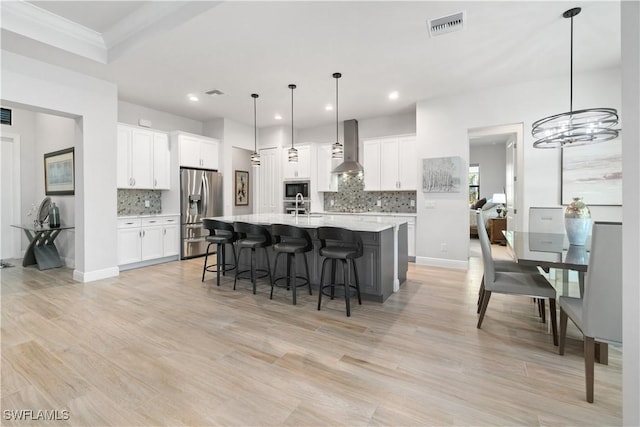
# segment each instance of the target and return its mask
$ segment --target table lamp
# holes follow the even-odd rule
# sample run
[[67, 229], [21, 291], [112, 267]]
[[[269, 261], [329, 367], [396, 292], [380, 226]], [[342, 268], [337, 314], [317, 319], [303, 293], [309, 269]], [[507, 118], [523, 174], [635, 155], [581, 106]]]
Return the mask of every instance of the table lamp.
[[496, 213], [497, 211], [499, 217], [503, 217], [504, 207], [505, 209], [504, 204], [506, 204], [506, 195], [503, 193], [494, 193], [492, 197], [492, 202], [495, 203], [499, 204], [499, 205], [496, 210]]

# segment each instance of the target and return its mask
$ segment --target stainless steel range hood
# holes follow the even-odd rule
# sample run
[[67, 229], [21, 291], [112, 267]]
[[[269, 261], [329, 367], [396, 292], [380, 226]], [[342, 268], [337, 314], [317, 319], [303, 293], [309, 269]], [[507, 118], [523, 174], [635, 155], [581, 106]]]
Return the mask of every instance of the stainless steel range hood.
[[344, 121], [344, 162], [336, 167], [331, 173], [341, 173], [352, 174], [354, 175], [363, 172], [363, 167], [358, 162], [358, 122], [354, 119]]

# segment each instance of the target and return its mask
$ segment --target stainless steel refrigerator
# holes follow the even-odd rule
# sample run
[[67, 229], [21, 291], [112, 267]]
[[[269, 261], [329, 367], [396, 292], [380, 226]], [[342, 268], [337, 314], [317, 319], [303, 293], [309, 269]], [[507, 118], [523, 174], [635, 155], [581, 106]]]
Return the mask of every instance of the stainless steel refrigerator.
[[207, 244], [205, 238], [209, 233], [202, 228], [202, 219], [206, 217], [222, 216], [223, 210], [222, 174], [215, 171], [199, 169], [181, 168], [180, 172], [181, 192], [181, 259], [196, 257], [205, 254]]

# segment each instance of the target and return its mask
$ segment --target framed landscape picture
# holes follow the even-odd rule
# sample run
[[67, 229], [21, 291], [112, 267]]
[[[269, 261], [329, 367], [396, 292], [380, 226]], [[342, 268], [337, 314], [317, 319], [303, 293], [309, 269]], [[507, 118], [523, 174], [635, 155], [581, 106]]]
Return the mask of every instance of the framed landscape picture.
[[596, 144], [566, 148], [562, 149], [562, 173], [561, 200], [562, 205], [568, 205], [574, 197], [582, 197], [585, 204], [590, 205], [607, 205], [611, 206], [622, 205], [622, 140], [617, 139]]
[[451, 157], [431, 158], [423, 159], [423, 166], [422, 170], [423, 178], [422, 185], [424, 193], [457, 193], [461, 191], [462, 173], [462, 158], [458, 156]]
[[235, 170], [235, 183], [234, 185], [235, 203], [236, 206], [247, 206], [249, 203], [249, 172], [247, 171]]
[[74, 154], [74, 147], [66, 149], [44, 154], [45, 195], [74, 195], [75, 189]]

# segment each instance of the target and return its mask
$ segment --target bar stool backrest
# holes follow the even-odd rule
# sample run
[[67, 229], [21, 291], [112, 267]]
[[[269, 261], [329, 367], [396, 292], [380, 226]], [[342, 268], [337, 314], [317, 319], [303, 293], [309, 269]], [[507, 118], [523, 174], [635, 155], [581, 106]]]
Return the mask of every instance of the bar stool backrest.
[[274, 239], [274, 243], [286, 243], [290, 241], [297, 242], [304, 242], [305, 246], [302, 252], [307, 252], [313, 250], [313, 245], [311, 237], [307, 230], [303, 228], [284, 224], [273, 224], [271, 228], [271, 233]]
[[209, 219], [203, 219], [203, 228], [209, 231], [209, 235], [214, 236], [212, 235], [227, 237], [232, 237], [232, 240], [237, 240], [238, 236], [232, 224], [217, 220]]
[[363, 254], [363, 243], [360, 235], [356, 232], [338, 227], [319, 227], [317, 230], [318, 237], [321, 243], [321, 249], [330, 246], [352, 248], [354, 252], [353, 258], [360, 258]]
[[249, 238], [247, 239], [263, 240], [263, 247], [271, 246], [273, 242], [272, 236], [271, 235], [266, 227], [260, 225], [243, 222], [234, 222], [233, 227], [236, 232], [240, 234], [240, 239]]

